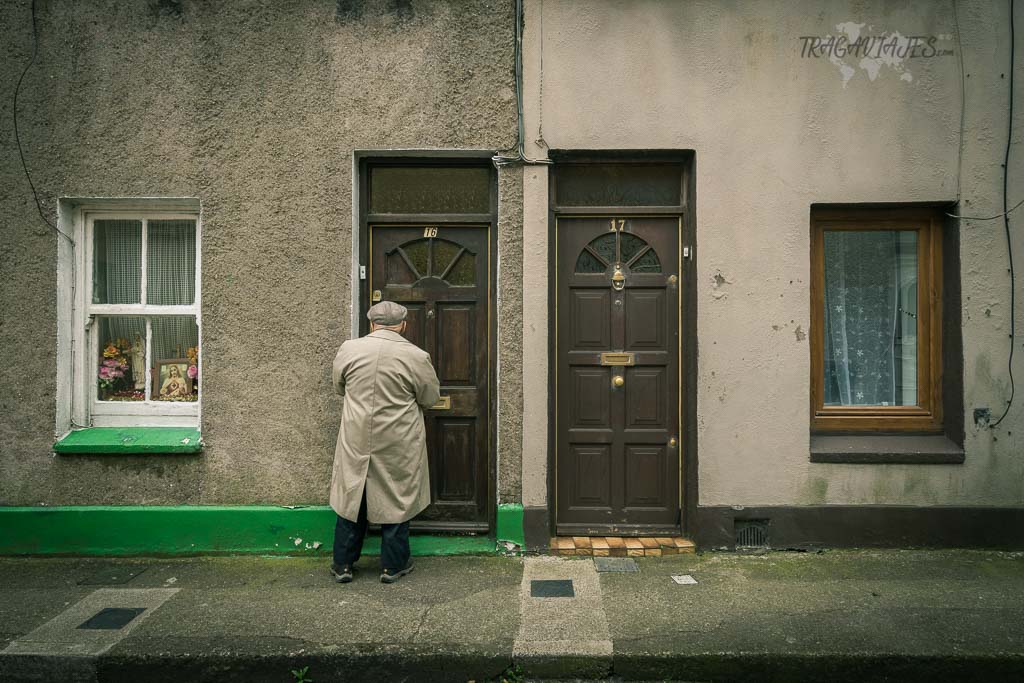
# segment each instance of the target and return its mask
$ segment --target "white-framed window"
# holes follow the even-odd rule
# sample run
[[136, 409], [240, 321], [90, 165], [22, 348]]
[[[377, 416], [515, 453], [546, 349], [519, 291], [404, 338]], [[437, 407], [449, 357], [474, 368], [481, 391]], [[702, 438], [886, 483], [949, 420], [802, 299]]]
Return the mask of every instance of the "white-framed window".
[[62, 229], [74, 238], [61, 244], [58, 268], [58, 384], [57, 433], [62, 433], [73, 427], [199, 426], [202, 384], [200, 261], [201, 219], [197, 200], [61, 200]]

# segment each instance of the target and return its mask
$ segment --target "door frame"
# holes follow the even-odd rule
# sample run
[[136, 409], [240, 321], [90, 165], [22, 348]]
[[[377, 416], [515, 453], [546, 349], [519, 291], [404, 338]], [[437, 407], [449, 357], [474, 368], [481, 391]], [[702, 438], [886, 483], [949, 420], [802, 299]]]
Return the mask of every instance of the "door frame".
[[[487, 445], [487, 534], [495, 537], [497, 517], [497, 436], [498, 432], [497, 341], [497, 275], [498, 181], [497, 170], [490, 161], [493, 151], [461, 150], [383, 150], [353, 153], [353, 177], [357, 228], [354, 232], [352, 282], [357, 284], [351, 288], [356, 297], [351, 309], [358, 312], [355, 323], [360, 337], [367, 334], [370, 327], [365, 315], [370, 306], [369, 273], [369, 230], [370, 226], [454, 225], [486, 228], [488, 232], [487, 246], [488, 250], [488, 324], [487, 347], [488, 352]], [[369, 209], [369, 169], [382, 166], [472, 166], [490, 169], [490, 211], [486, 213], [444, 214], [370, 214]], [[412, 532], [481, 533], [458, 523], [413, 521], [410, 525]], [[365, 265], [367, 277], [361, 278], [359, 269]]]
[[[698, 500], [697, 425], [697, 335], [696, 331], [697, 311], [696, 283], [697, 271], [695, 196], [695, 152], [688, 150], [588, 150], [584, 151], [550, 150], [550, 156], [554, 164], [548, 176], [548, 318], [551, 322], [548, 334], [548, 431], [547, 504], [549, 534], [554, 537], [557, 532], [557, 369], [557, 220], [564, 218], [591, 216], [638, 215], [678, 218], [680, 222], [679, 246], [680, 310], [679, 361], [681, 384], [679, 388], [680, 471], [679, 532], [688, 537], [694, 536]], [[578, 206], [565, 207], [557, 205], [557, 180], [559, 167], [604, 163], [629, 164], [658, 164], [681, 167], [680, 204], [675, 206]], [[683, 257], [684, 246], [689, 248], [689, 257]]]

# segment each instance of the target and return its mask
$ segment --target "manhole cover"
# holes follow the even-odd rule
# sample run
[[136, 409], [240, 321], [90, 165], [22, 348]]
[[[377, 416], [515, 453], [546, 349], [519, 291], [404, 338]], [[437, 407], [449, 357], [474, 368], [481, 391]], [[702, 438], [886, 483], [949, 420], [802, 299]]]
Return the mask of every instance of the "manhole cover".
[[103, 630], [117, 630], [122, 628], [147, 609], [145, 608], [105, 608], [76, 628], [80, 629]]
[[634, 559], [630, 558], [602, 557], [595, 557], [593, 560], [597, 572], [616, 572], [621, 573], [638, 572], [639, 569]]
[[540, 598], [571, 598], [575, 597], [572, 580], [531, 580], [531, 597]]

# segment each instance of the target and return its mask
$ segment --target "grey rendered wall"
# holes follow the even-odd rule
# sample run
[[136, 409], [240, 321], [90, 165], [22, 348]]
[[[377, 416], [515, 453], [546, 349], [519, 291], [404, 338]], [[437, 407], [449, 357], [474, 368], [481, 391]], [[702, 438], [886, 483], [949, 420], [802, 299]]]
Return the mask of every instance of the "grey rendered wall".
[[[513, 8], [502, 0], [310, 0], [215, 3], [167, 0], [57, 2], [39, 3], [39, 60], [26, 76], [18, 102], [22, 141], [48, 219], [56, 221], [57, 196], [197, 196], [203, 207], [204, 454], [197, 457], [57, 457], [53, 455], [56, 328], [56, 236], [42, 223], [15, 153], [0, 158], [0, 312], [0, 387], [0, 505], [69, 504], [325, 503], [340, 405], [330, 394], [329, 362], [351, 328], [352, 151], [388, 148], [506, 148], [514, 143]], [[15, 84], [32, 51], [29, 1], [0, 4], [0, 138], [4, 151], [15, 150], [10, 111]], [[501, 497], [518, 497], [519, 425], [503, 427]], [[519, 273], [518, 209], [502, 209], [499, 258], [514, 278]], [[521, 305], [512, 285], [503, 279], [499, 331], [509, 324], [518, 331]], [[522, 172], [503, 171], [500, 192], [516, 202]], [[517, 368], [517, 331], [501, 344], [506, 368]], [[501, 392], [502, 404], [515, 415], [520, 394], [515, 382]]]
[[[531, 142], [542, 135], [551, 149], [695, 149], [699, 360], [697, 385], [685, 388], [698, 398], [699, 499], [702, 505], [762, 505], [865, 504], [1014, 506], [1024, 504], [1024, 399], [1019, 391], [1011, 414], [997, 430], [981, 429], [972, 420], [973, 407], [988, 407], [998, 417], [1008, 396], [1009, 285], [1002, 222], [964, 221], [960, 227], [966, 462], [961, 465], [846, 465], [809, 463], [809, 213], [812, 203], [956, 201], [961, 84], [951, 3], [914, 0], [619, 2], [612, 0], [527, 0], [526, 137], [534, 157], [545, 151]], [[1008, 104], [1009, 42], [1007, 2], [961, 0], [958, 6], [966, 74], [966, 114], [962, 172], [963, 212], [983, 216], [1000, 213]], [[879, 65], [801, 58], [802, 38], [857, 30], [867, 33], [938, 36], [937, 46], [955, 54]], [[545, 385], [547, 334], [529, 334], [545, 325], [546, 298], [526, 307], [524, 361], [529, 397]], [[1024, 115], [1024, 50], [1017, 50], [1016, 151], [1011, 161], [1010, 205], [1023, 197], [1024, 155], [1018, 150]], [[542, 179], [527, 182], [525, 240], [545, 239], [547, 188]], [[547, 450], [524, 449], [524, 500], [535, 505], [545, 500]], [[528, 436], [547, 429], [546, 415], [538, 414], [524, 428]], [[1018, 346], [1015, 367], [1019, 388], [1024, 385], [1024, 354]], [[1019, 294], [1022, 281], [1024, 244], [1016, 243]], [[1017, 296], [1018, 335], [1024, 325], [1024, 296]], [[1018, 236], [1023, 212], [1014, 218]]]

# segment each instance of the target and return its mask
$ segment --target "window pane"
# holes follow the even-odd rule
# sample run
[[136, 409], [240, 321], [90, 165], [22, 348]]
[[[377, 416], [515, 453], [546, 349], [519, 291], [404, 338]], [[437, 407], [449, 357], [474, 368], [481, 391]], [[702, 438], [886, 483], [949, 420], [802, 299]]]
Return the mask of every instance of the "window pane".
[[605, 164], [571, 164], [557, 168], [556, 184], [557, 204], [563, 206], [678, 206], [681, 202], [681, 167], [677, 165]]
[[824, 329], [825, 405], [858, 406], [893, 406], [917, 404], [917, 288], [918, 268], [916, 231], [824, 231], [824, 286], [825, 302]]
[[151, 366], [153, 372], [152, 399], [158, 401], [197, 401], [200, 384], [198, 346], [198, 330], [194, 316], [168, 316], [151, 318], [153, 360]]
[[195, 302], [196, 222], [192, 220], [150, 220], [148, 224], [147, 289], [147, 303], [157, 305], [189, 305]]
[[96, 374], [98, 385], [97, 397], [102, 401], [143, 401], [145, 397], [145, 341], [146, 331], [145, 318], [134, 316], [97, 317], [99, 337], [97, 370]]
[[490, 171], [488, 167], [375, 167], [370, 170], [370, 211], [376, 213], [490, 213]]
[[99, 304], [123, 304], [140, 303], [141, 261], [141, 220], [95, 220], [93, 227], [94, 236], [93, 245], [93, 291], [92, 302]]
[[458, 259], [456, 263], [449, 273], [447, 278], [450, 285], [455, 286], [472, 286], [476, 285], [476, 256], [466, 250]]

